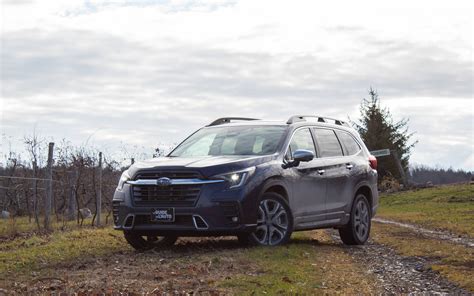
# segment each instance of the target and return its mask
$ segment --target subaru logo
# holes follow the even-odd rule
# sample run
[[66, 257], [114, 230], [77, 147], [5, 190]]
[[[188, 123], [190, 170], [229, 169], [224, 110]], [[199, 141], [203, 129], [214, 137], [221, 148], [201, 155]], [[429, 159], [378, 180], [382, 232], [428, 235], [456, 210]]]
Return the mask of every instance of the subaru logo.
[[162, 178], [157, 179], [157, 185], [160, 186], [164, 187], [166, 186], [170, 186], [172, 183], [171, 179], [166, 177], [162, 177]]

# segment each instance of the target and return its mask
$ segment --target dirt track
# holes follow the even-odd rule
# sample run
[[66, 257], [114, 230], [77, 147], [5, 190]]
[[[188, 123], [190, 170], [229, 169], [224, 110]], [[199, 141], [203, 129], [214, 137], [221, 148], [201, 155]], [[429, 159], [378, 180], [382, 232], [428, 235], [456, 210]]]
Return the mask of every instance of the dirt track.
[[414, 232], [424, 236], [440, 240], [445, 240], [457, 244], [472, 248], [474, 247], [474, 238], [470, 238], [465, 236], [461, 236], [451, 233], [447, 231], [439, 231], [441, 230], [436, 231], [424, 228], [416, 225], [405, 223], [379, 218], [374, 218], [373, 221], [377, 223], [387, 224], [394, 225], [412, 230]]
[[[345, 246], [345, 251], [357, 262], [367, 267], [369, 273], [375, 274], [379, 285], [386, 294], [393, 294], [424, 293], [429, 295], [446, 293], [460, 295], [469, 295], [470, 293], [445, 279], [430, 268], [426, 268], [427, 258], [415, 257], [405, 257], [398, 255], [393, 249], [370, 240], [365, 246]], [[328, 230], [334, 240], [341, 243], [337, 231], [332, 230]]]
[[165, 291], [182, 294], [191, 293], [218, 294], [224, 292], [211, 286], [217, 280], [224, 279], [233, 273], [243, 270], [252, 271], [246, 264], [233, 265], [233, 258], [223, 257], [217, 265], [210, 257], [207, 261], [206, 255], [221, 251], [232, 250], [239, 251], [239, 246], [235, 240], [219, 239], [186, 239], [180, 241], [172, 250], [166, 251], [151, 250], [143, 253], [132, 251], [117, 252], [109, 256], [96, 259], [84, 259], [79, 262], [58, 266], [48, 275], [39, 275], [33, 279], [25, 278], [20, 278], [11, 283], [15, 291], [22, 293], [37, 293], [49, 291], [63, 291], [69, 293], [78, 291], [88, 293], [104, 293], [128, 292], [141, 294], [146, 293], [156, 293]]

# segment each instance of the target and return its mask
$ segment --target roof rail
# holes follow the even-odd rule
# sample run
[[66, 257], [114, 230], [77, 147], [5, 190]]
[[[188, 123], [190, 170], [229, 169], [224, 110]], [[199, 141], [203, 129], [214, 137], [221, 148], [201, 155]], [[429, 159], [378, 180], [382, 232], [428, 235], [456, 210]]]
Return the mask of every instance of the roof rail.
[[259, 120], [259, 119], [252, 118], [238, 117], [223, 117], [225, 118], [221, 118], [217, 119], [208, 125], [206, 126], [214, 126], [229, 123], [234, 120], [248, 121]]
[[[287, 124], [291, 124], [297, 122], [306, 121], [306, 118], [316, 118], [318, 122], [328, 123], [332, 123], [338, 125], [349, 127], [351, 126], [346, 122], [341, 120], [323, 116], [311, 115], [294, 115], [288, 119]], [[329, 121], [334, 121], [332, 122], [327, 122]]]

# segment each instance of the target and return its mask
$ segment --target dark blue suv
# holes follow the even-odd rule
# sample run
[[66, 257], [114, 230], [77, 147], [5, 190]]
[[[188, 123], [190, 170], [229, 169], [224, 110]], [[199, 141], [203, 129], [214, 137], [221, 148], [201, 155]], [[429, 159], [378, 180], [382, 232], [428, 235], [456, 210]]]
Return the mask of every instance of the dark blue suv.
[[337, 228], [344, 244], [364, 244], [368, 239], [371, 226], [371, 219], [375, 214], [378, 204], [376, 160], [369, 152], [357, 132], [344, 121], [318, 116], [299, 116], [293, 116], [286, 122], [263, 121], [249, 118], [221, 118], [193, 133], [166, 156], [136, 163], [122, 174], [113, 199], [113, 210], [115, 229], [123, 230], [126, 240], [136, 249], [170, 246], [181, 236], [237, 236], [240, 242], [261, 245], [277, 245], [287, 242], [294, 231], [328, 228]]

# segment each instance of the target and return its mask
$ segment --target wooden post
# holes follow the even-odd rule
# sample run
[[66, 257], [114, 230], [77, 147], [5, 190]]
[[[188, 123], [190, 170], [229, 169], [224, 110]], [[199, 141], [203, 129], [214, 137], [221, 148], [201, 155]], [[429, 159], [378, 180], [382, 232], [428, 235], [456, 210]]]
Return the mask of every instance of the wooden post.
[[76, 218], [77, 211], [76, 206], [76, 191], [77, 171], [74, 167], [73, 170], [69, 172], [69, 188], [68, 209], [68, 213], [67, 217], [69, 221], [77, 219]]
[[98, 175], [98, 187], [97, 200], [97, 204], [96, 209], [97, 207], [97, 214], [96, 212], [97, 217], [96, 224], [99, 228], [100, 227], [101, 221], [101, 213], [102, 185], [102, 152], [99, 152], [99, 156]]
[[47, 169], [46, 173], [47, 185], [46, 196], [44, 206], [44, 215], [45, 213], [44, 222], [44, 227], [46, 230], [50, 230], [50, 218], [52, 203], [52, 174], [53, 158], [53, 154], [54, 144], [55, 143], [51, 142], [49, 143], [48, 152]]
[[399, 156], [397, 151], [395, 150], [391, 150], [392, 154], [393, 155], [397, 166], [401, 177], [402, 178], [402, 182], [405, 187], [409, 186], [408, 185], [406, 174], [403, 168], [400, 157]]
[[35, 222], [37, 226], [38, 230], [40, 230], [39, 211], [38, 198], [38, 194], [37, 177], [37, 173], [38, 169], [36, 161], [33, 161], [33, 207]]

